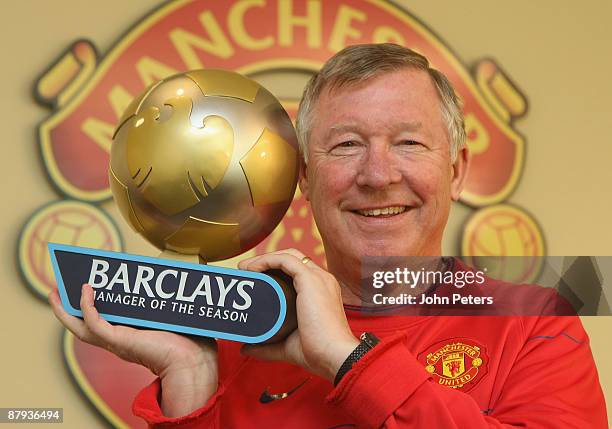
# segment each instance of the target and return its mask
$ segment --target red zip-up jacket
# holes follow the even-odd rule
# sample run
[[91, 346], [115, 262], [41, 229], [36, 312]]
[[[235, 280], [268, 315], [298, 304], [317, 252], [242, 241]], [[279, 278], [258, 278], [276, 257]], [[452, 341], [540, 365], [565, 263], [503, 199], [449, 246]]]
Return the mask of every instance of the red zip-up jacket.
[[240, 344], [219, 340], [219, 389], [204, 406], [181, 418], [166, 418], [159, 407], [160, 385], [159, 379], [140, 392], [133, 403], [133, 411], [154, 428], [301, 428], [316, 429], [365, 428], [511, 428], [515, 427], [597, 429], [607, 428], [606, 407], [587, 336], [577, 316], [520, 317], [468, 316], [440, 317], [367, 316], [353, 308], [345, 307], [349, 323], [355, 335], [368, 330], [383, 340], [350, 370], [335, 388], [330, 382], [312, 375], [300, 368], [285, 363], [261, 361], [239, 354]]

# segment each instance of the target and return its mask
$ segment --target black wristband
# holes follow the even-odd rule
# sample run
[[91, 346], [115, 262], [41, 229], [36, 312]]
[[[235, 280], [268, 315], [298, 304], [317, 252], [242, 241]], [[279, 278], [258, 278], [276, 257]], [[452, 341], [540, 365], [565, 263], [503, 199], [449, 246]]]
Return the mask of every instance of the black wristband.
[[334, 380], [334, 386], [337, 386], [340, 381], [343, 377], [354, 365], [357, 362], [379, 342], [379, 339], [371, 333], [365, 332], [360, 336], [361, 342], [349, 355], [338, 370]]

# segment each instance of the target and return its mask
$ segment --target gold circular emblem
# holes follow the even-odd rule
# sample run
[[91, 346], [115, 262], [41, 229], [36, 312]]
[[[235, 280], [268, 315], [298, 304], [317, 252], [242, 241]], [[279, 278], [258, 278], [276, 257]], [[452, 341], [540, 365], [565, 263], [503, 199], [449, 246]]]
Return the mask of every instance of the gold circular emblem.
[[472, 364], [474, 367], [478, 367], [482, 365], [482, 359], [480, 358], [475, 358], [474, 360], [473, 358]]
[[435, 367], [431, 365], [427, 365], [425, 368], [427, 372], [432, 373], [432, 375], [435, 371]]
[[122, 247], [120, 233], [112, 219], [103, 211], [96, 206], [87, 203], [71, 200], [60, 200], [47, 205], [35, 212], [27, 222], [22, 231], [19, 241], [19, 264], [22, 272], [29, 285], [45, 300], [49, 291], [56, 285], [47, 245], [49, 242], [116, 251], [120, 251]]
[[462, 237], [462, 254], [467, 264], [486, 271], [488, 275], [498, 279], [518, 283], [529, 283], [538, 278], [542, 267], [542, 260], [541, 256], [545, 254], [545, 248], [542, 230], [535, 221], [527, 212], [520, 208], [506, 204], [500, 204], [480, 209], [474, 213], [467, 222]]

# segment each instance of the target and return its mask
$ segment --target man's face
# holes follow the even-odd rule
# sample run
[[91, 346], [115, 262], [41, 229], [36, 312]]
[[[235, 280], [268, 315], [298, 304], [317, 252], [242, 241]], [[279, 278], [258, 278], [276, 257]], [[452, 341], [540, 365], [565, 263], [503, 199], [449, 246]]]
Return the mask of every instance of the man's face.
[[451, 162], [447, 129], [442, 117], [440, 101], [433, 83], [426, 72], [403, 68], [364, 82], [340, 88], [331, 92], [324, 91], [316, 105], [309, 142], [309, 160], [300, 180], [300, 187], [311, 204], [314, 216], [325, 246], [329, 267], [332, 272], [354, 264], [363, 256], [440, 255], [442, 235], [448, 217], [451, 201], [458, 198], [467, 165], [467, 151], [461, 151], [455, 163]]

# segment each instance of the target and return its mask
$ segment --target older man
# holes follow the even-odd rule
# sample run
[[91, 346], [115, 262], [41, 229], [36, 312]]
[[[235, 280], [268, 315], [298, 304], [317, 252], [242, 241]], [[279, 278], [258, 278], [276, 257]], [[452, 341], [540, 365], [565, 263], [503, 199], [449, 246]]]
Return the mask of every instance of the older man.
[[[297, 295], [298, 328], [283, 343], [242, 347], [232, 342], [197, 340], [169, 333], [112, 326], [99, 317], [93, 305], [91, 287], [84, 286], [82, 304], [85, 322], [67, 315], [61, 307], [56, 290], [49, 297], [58, 318], [81, 339], [107, 348], [123, 358], [149, 367], [159, 378], [136, 397], [133, 410], [153, 427], [274, 428], [408, 427], [449, 428], [606, 428], [605, 407], [587, 337], [576, 317], [399, 317], [381, 313], [378, 317], [367, 316], [361, 307], [360, 268], [364, 255], [441, 256], [441, 243], [452, 200], [458, 199], [466, 173], [468, 160], [460, 103], [446, 77], [430, 67], [425, 57], [395, 44], [351, 46], [336, 54], [307, 85], [298, 116], [298, 134], [304, 158], [299, 187], [309, 201], [324, 244], [328, 265], [327, 271], [293, 248], [241, 261], [239, 268], [258, 271], [279, 267], [293, 277]], [[439, 374], [438, 359], [447, 366]]]

